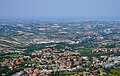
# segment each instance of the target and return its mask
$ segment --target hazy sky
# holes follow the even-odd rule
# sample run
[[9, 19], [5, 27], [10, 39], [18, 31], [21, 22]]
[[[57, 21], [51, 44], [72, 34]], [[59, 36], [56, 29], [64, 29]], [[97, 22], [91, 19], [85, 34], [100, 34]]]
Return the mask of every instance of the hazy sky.
[[120, 0], [0, 0], [0, 17], [52, 17], [56, 18], [63, 17], [65, 18], [70, 17], [95, 17], [93, 18], [98, 17], [103, 17], [103, 18], [107, 17], [109, 17], [107, 18], [112, 17], [110, 18], [115, 17], [113, 18], [118, 17], [119, 19], [120, 15]]

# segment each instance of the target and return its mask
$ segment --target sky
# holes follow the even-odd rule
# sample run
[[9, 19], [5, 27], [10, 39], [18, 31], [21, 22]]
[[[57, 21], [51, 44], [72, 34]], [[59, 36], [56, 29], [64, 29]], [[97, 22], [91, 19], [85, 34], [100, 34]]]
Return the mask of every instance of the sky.
[[32, 17], [30, 18], [34, 17], [57, 18], [70, 18], [74, 17], [79, 18], [120, 18], [120, 0], [0, 0], [0, 18], [9, 17], [9, 18], [11, 17], [15, 18], [13, 17]]

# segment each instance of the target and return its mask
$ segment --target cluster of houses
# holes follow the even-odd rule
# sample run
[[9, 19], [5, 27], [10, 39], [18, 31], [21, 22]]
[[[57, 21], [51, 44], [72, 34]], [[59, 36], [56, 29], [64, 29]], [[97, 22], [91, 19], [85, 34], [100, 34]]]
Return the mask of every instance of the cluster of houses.
[[43, 76], [47, 75], [49, 76], [52, 72], [61, 71], [70, 71], [70, 72], [79, 70], [80, 69], [84, 70], [80, 73], [73, 75], [76, 76], [85, 76], [83, 75], [96, 76], [97, 74], [101, 74], [101, 72], [103, 72], [105, 68], [109, 68], [114, 67], [120, 65], [120, 56], [106, 56], [104, 55], [99, 58], [95, 57], [88, 58], [90, 57], [86, 56], [80, 56], [80, 52], [78, 51], [63, 51], [59, 51], [55, 49], [54, 50], [49, 48], [45, 48], [45, 49], [39, 51], [35, 51], [30, 54], [31, 55], [25, 56], [20, 56], [16, 58], [6, 58], [2, 63], [1, 61], [1, 66], [8, 66], [11, 71], [12, 71], [16, 70], [16, 73], [12, 75], [15, 76]]

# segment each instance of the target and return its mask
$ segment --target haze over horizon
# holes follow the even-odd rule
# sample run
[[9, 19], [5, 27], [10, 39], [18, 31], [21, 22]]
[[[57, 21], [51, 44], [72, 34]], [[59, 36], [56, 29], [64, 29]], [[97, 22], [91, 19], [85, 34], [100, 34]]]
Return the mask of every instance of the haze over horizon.
[[120, 21], [120, 8], [119, 10], [120, 4], [120, 0], [94, 0], [90, 1], [86, 0], [33, 0], [11, 0], [0, 0], [0, 18], [26, 18], [24, 17], [31, 18], [40, 18], [38, 17], [45, 18], [75, 18], [92, 19], [119, 19]]

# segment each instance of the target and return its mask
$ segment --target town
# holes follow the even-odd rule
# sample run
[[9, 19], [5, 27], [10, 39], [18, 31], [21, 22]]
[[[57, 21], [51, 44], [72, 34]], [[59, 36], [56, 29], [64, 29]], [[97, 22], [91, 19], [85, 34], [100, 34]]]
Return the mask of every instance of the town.
[[34, 21], [17, 21], [1, 20], [0, 23], [0, 72], [1, 76], [118, 76], [120, 75], [119, 70], [120, 72], [120, 21], [83, 21], [79, 20], [57, 21], [46, 21], [42, 20]]

